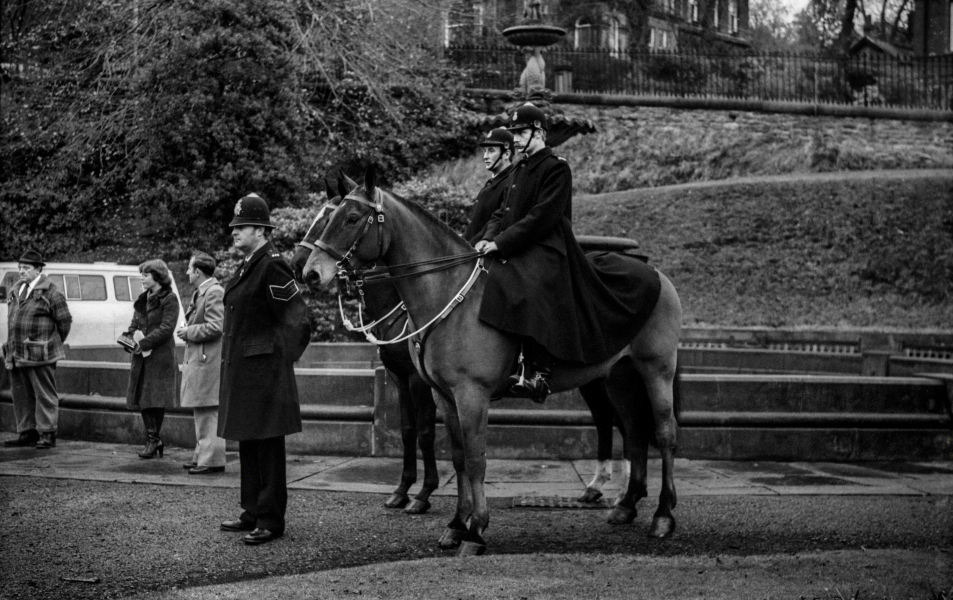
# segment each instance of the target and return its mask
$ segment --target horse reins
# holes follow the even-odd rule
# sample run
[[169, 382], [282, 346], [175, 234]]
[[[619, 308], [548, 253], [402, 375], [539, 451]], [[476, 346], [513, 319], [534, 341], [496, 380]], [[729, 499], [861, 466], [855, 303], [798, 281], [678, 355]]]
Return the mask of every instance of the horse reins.
[[[371, 202], [361, 197], [350, 194], [342, 199], [341, 204], [350, 199], [369, 207], [375, 211], [368, 216], [347, 252], [342, 253], [319, 239], [313, 244], [303, 241], [298, 243], [313, 250], [320, 249], [337, 260], [338, 278], [349, 288], [352, 283], [359, 293], [359, 326], [354, 326], [344, 313], [342, 295], [340, 288], [338, 294], [339, 308], [343, 324], [347, 330], [363, 333], [368, 342], [378, 345], [385, 345], [403, 342], [421, 333], [446, 318], [453, 309], [462, 302], [479, 277], [480, 272], [486, 272], [484, 265], [485, 254], [481, 252], [474, 252], [387, 267], [376, 267], [366, 270], [347, 268], [356, 249], [375, 221], [377, 222], [378, 252], [375, 263], [383, 257], [383, 228], [385, 220], [382, 193], [376, 188], [377, 202]], [[363, 290], [365, 284], [388, 282], [408, 277], [424, 275], [451, 268], [468, 262], [475, 258], [477, 262], [469, 278], [460, 290], [451, 300], [430, 322], [413, 332], [406, 333], [408, 321], [396, 339], [380, 341], [369, 331], [400, 310], [407, 310], [403, 301], [383, 317], [366, 326], [363, 322], [361, 305], [366, 303]], [[428, 265], [439, 265], [432, 268], [399, 275], [392, 275], [391, 270], [418, 267]], [[323, 207], [309, 229], [309, 234], [329, 205]]]

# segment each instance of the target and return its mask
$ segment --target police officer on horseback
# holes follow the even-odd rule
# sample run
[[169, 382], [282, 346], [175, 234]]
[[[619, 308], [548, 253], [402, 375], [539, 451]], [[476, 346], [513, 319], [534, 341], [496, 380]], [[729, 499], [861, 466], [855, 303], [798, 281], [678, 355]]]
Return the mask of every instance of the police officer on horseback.
[[658, 277], [652, 273], [646, 293], [633, 284], [615, 285], [621, 281], [631, 281], [624, 273], [629, 267], [606, 270], [593, 265], [578, 244], [572, 230], [572, 174], [568, 163], [546, 146], [547, 118], [544, 112], [529, 102], [514, 111], [508, 130], [513, 133], [515, 148], [525, 156], [515, 163], [508, 178], [506, 199], [493, 215], [476, 249], [492, 255], [479, 317], [486, 324], [521, 339], [523, 360], [506, 396], [527, 396], [540, 403], [549, 392], [548, 379], [553, 365], [578, 366], [604, 362], [626, 345], [643, 321], [638, 309], [646, 302], [653, 306], [658, 294]]
[[514, 157], [513, 135], [504, 128], [497, 128], [490, 131], [479, 145], [484, 148], [483, 155], [485, 167], [492, 175], [478, 195], [470, 213], [470, 220], [464, 234], [464, 238], [472, 244], [476, 244], [482, 239], [493, 213], [498, 209], [504, 198], [507, 187], [506, 181], [511, 170], [511, 162]]

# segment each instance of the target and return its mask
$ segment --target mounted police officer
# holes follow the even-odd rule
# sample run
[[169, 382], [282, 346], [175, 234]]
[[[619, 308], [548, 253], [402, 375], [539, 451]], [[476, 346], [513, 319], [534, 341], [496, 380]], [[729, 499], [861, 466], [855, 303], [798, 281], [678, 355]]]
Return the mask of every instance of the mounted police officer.
[[273, 227], [268, 206], [260, 196], [250, 194], [238, 200], [230, 226], [235, 247], [246, 256], [238, 273], [227, 283], [224, 293], [225, 316], [224, 320], [218, 433], [221, 438], [239, 441], [242, 513], [238, 519], [222, 522], [221, 529], [227, 531], [250, 531], [242, 540], [247, 544], [262, 544], [283, 535], [287, 502], [285, 436], [302, 431], [299, 401], [293, 365], [307, 346], [310, 336], [308, 312], [288, 264], [278, 253], [268, 238]]
[[506, 181], [511, 169], [511, 162], [514, 157], [513, 135], [504, 128], [496, 128], [489, 132], [484, 140], [480, 142], [479, 146], [483, 147], [483, 157], [486, 169], [491, 173], [491, 177], [479, 193], [471, 210], [469, 223], [463, 237], [473, 245], [477, 244], [482, 238], [493, 214], [503, 202], [506, 190]]
[[[526, 156], [514, 165], [507, 182], [509, 186], [505, 201], [493, 215], [476, 249], [493, 254], [479, 316], [481, 322], [518, 337], [523, 341], [523, 362], [506, 396], [524, 395], [542, 403], [549, 391], [547, 378], [554, 363], [577, 366], [602, 362], [621, 350], [632, 338], [644, 322], [646, 312], [639, 310], [647, 304], [653, 305], [658, 296], [658, 276], [646, 265], [614, 265], [611, 271], [597, 270], [587, 258], [572, 233], [572, 175], [568, 163], [546, 146], [547, 119], [545, 113], [533, 104], [526, 103], [514, 112], [509, 130], [513, 132], [515, 148]], [[639, 284], [632, 279], [633, 269], [642, 271]], [[535, 372], [529, 373], [527, 362]]]

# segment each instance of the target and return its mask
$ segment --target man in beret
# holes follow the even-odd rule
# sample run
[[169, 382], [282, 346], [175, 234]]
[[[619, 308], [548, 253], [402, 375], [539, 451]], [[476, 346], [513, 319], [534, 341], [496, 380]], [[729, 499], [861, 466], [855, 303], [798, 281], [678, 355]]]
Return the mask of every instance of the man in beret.
[[483, 149], [483, 158], [486, 169], [490, 172], [491, 176], [479, 193], [470, 213], [470, 220], [463, 237], [473, 245], [480, 241], [493, 214], [500, 206], [505, 196], [507, 178], [511, 170], [511, 162], [514, 156], [513, 135], [504, 128], [497, 128], [490, 131], [479, 144]]
[[14, 285], [8, 298], [8, 336], [4, 351], [5, 365], [11, 376], [14, 412], [17, 425], [18, 437], [4, 442], [7, 447], [34, 446], [39, 449], [55, 448], [58, 416], [58, 395], [55, 382], [56, 362], [65, 358], [64, 343], [70, 330], [72, 320], [65, 297], [42, 271], [45, 265], [42, 255], [34, 250], [27, 250], [18, 262], [19, 282]]
[[239, 271], [227, 284], [224, 291], [225, 315], [224, 319], [218, 429], [219, 437], [239, 442], [242, 514], [238, 518], [221, 523], [221, 530], [250, 532], [242, 539], [248, 545], [265, 543], [284, 535], [287, 498], [285, 436], [302, 431], [298, 394], [293, 366], [309, 344], [311, 329], [308, 309], [295, 282], [291, 268], [268, 239], [272, 226], [268, 205], [258, 195], [250, 194], [238, 200], [230, 226], [235, 247], [246, 256]]

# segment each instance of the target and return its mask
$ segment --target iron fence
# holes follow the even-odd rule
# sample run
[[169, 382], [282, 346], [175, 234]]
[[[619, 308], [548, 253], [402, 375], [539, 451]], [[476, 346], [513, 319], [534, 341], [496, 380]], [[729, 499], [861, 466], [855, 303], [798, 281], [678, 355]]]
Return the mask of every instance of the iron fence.
[[[728, 53], [573, 50], [557, 46], [544, 52], [547, 86], [559, 93], [584, 93], [713, 98], [946, 110], [953, 110], [953, 55], [903, 58], [863, 53], [847, 57], [791, 53]], [[467, 71], [471, 87], [493, 89], [511, 89], [516, 87], [525, 64], [525, 58], [514, 47], [457, 45], [444, 50], [449, 63]]]

